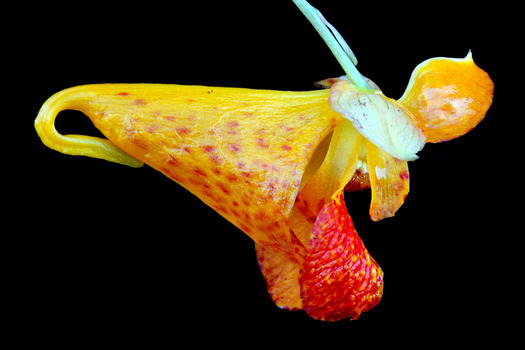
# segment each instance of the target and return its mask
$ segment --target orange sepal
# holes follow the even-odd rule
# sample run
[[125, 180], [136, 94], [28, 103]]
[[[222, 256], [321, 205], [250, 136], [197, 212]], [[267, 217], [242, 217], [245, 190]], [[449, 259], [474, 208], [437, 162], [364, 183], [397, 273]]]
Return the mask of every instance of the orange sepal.
[[303, 308], [312, 318], [328, 321], [336, 321], [346, 318], [357, 319], [362, 312], [370, 310], [380, 302], [383, 291], [383, 272], [365, 248], [362, 241], [355, 230], [344, 201], [344, 191], [340, 190], [335, 196], [333, 200], [322, 209], [313, 228], [313, 232], [299, 278]]
[[[45, 103], [36, 122], [39, 135], [46, 144], [64, 153], [88, 155], [122, 163], [124, 158], [131, 165], [146, 163], [182, 185], [260, 244], [293, 261], [301, 261], [305, 248], [298, 243], [289, 226], [289, 218], [308, 161], [321, 141], [342, 121], [342, 117], [330, 108], [327, 101], [329, 92], [325, 90], [304, 92], [294, 92], [213, 87], [154, 84], [101, 84], [75, 87], [56, 94]], [[84, 112], [109, 140], [83, 136], [58, 134], [52, 125], [57, 113], [64, 109], [74, 109]]]
[[413, 115], [415, 124], [425, 133], [426, 142], [436, 143], [456, 138], [466, 133], [475, 127], [484, 117], [492, 102], [494, 85], [488, 74], [477, 66], [476, 66], [470, 53], [463, 59], [437, 58], [430, 59], [419, 64], [414, 70], [407, 88], [404, 94], [397, 102], [406, 107]]

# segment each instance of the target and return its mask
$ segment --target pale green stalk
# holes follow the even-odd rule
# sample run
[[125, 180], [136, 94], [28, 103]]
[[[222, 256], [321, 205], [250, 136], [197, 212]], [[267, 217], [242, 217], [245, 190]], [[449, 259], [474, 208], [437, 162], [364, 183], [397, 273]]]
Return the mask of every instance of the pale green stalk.
[[317, 9], [304, 0], [293, 0], [296, 5], [315, 28], [327, 45], [353, 84], [360, 88], [370, 90], [366, 80], [355, 67], [354, 63], [357, 64], [357, 61], [351, 50], [342, 37], [333, 26], [331, 26]]

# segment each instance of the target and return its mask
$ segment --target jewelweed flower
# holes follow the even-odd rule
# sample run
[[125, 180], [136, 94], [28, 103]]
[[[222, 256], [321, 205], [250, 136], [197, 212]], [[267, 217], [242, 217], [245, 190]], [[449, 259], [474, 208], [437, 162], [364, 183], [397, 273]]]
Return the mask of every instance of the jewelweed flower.
[[[349, 318], [355, 319], [378, 304], [383, 294], [383, 272], [364, 246], [354, 227], [344, 201], [344, 192], [371, 188], [370, 217], [376, 221], [393, 216], [405, 200], [409, 190], [408, 162], [417, 159], [417, 154], [427, 142], [441, 142], [461, 136], [477, 125], [485, 115], [492, 102], [493, 85], [488, 75], [474, 64], [471, 53], [462, 59], [440, 58], [429, 59], [416, 67], [404, 95], [397, 101], [385, 96], [377, 86], [357, 72], [355, 56], [339, 34], [316, 9], [303, 0], [294, 0], [328, 45], [346, 73], [343, 77], [324, 80], [318, 84], [326, 89], [302, 92], [156, 84], [104, 84], [77, 86], [57, 93], [44, 103], [35, 121], [35, 127], [41, 139], [48, 147], [67, 154], [89, 156], [136, 167], [146, 163], [186, 188], [255, 241], [257, 258], [271, 297], [279, 307], [291, 310], [304, 310], [315, 319], [333, 321]], [[57, 114], [64, 109], [78, 110], [87, 115], [107, 139], [79, 135], [62, 135], [53, 127]]]

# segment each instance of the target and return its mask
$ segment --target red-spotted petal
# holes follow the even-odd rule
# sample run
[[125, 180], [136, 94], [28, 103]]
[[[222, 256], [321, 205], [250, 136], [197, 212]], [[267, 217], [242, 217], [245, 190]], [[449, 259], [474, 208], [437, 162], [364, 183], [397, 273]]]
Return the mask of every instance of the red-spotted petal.
[[383, 290], [383, 274], [381, 269], [368, 252], [364, 246], [354, 227], [345, 205], [343, 191], [339, 191], [335, 196], [333, 200], [323, 207], [313, 228], [313, 233], [299, 278], [303, 307], [310, 316], [316, 319], [328, 321], [336, 321], [346, 318], [357, 319], [362, 312], [370, 310], [379, 303]]

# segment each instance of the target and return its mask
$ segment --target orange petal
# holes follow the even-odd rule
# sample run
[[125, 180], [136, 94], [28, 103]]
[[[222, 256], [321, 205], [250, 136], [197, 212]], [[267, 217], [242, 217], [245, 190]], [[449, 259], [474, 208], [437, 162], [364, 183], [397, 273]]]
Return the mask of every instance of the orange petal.
[[461, 136], [476, 126], [484, 117], [492, 102], [494, 85], [487, 73], [477, 67], [470, 53], [464, 59], [434, 58], [423, 62], [416, 67], [412, 74], [407, 90], [398, 102], [406, 107], [413, 115], [417, 126], [422, 129], [428, 142], [437, 142], [446, 141]]
[[[194, 86], [151, 84], [104, 84], [77, 87], [64, 91], [46, 102], [36, 122], [40, 137], [51, 147], [74, 154], [84, 154], [68, 144], [65, 150], [56, 145], [62, 140], [50, 140], [47, 134], [53, 134], [53, 126], [48, 124], [60, 110], [68, 108], [82, 111], [89, 116], [95, 125], [110, 141], [92, 138], [86, 147], [102, 141], [151, 166], [182, 185], [260, 244], [292, 260], [301, 260], [305, 250], [290, 231], [289, 218], [306, 165], [320, 142], [332, 131], [342, 118], [330, 109], [327, 102], [329, 91], [289, 92]], [[87, 155], [109, 159], [97, 149]]]
[[340, 190], [335, 196], [333, 200], [322, 209], [313, 228], [313, 236], [309, 243], [308, 252], [301, 270], [299, 278], [304, 309], [312, 318], [328, 321], [336, 321], [350, 317], [356, 320], [362, 312], [372, 309], [381, 300], [383, 289], [383, 274], [381, 269], [368, 252], [354, 228], [353, 223], [347, 211], [344, 201], [344, 191]]
[[388, 217], [392, 217], [403, 203], [409, 191], [409, 178], [408, 163], [393, 157], [370, 142], [366, 141], [369, 177], [372, 194], [370, 213], [372, 220], [377, 221]]

